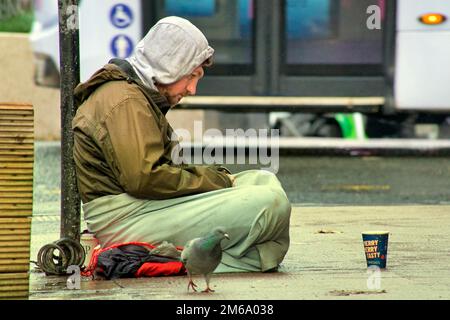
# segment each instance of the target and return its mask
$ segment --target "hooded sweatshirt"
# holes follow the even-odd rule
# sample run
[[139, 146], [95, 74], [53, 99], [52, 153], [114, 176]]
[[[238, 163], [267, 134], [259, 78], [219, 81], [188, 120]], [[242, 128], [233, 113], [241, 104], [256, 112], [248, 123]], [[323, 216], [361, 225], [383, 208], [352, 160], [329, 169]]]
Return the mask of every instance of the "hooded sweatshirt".
[[[74, 145], [73, 152], [77, 175], [78, 187], [83, 203], [89, 202], [99, 197], [124, 193], [143, 199], [166, 199], [216, 190], [232, 186], [227, 169], [220, 166], [198, 166], [174, 163], [172, 156], [178, 145], [178, 141], [174, 140], [173, 131], [164, 115], [170, 108], [167, 99], [144, 83], [134, 67], [128, 61], [115, 59], [94, 74], [87, 82], [79, 84], [75, 89], [75, 100], [78, 110], [72, 122], [72, 127], [74, 134]], [[167, 67], [167, 72], [162, 72], [162, 64], [149, 59], [148, 69], [150, 78], [146, 74], [145, 79], [166, 79], [173, 80], [184, 74], [185, 69], [195, 65], [211, 52], [203, 42], [190, 42], [194, 49], [187, 45], [183, 55], [176, 50], [175, 57], [190, 56], [191, 62], [185, 61], [185, 66], [178, 68], [174, 65]], [[144, 53], [152, 51], [153, 42], [145, 43]], [[156, 38], [162, 38], [159, 32], [165, 33], [164, 29], [158, 29]], [[178, 32], [187, 33], [178, 24]], [[162, 48], [163, 52], [171, 52], [166, 48]]]
[[132, 55], [127, 60], [133, 67], [135, 72], [146, 86], [151, 89], [156, 90], [155, 83], [164, 84], [170, 84], [179, 80], [184, 76], [188, 75], [197, 67], [212, 57], [214, 53], [214, 49], [210, 47], [206, 38], [201, 31], [188, 20], [174, 16], [161, 19], [151, 28], [147, 34], [137, 45]]

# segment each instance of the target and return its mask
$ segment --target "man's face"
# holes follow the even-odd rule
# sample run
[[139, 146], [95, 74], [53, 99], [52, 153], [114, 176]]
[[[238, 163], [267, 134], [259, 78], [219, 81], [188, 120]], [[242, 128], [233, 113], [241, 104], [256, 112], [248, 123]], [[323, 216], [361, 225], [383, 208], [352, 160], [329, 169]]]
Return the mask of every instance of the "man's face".
[[171, 106], [178, 104], [183, 97], [195, 95], [198, 82], [204, 75], [204, 71], [202, 66], [198, 66], [190, 75], [188, 75], [182, 78], [176, 82], [168, 85], [156, 85], [160, 93], [167, 98], [168, 101]]

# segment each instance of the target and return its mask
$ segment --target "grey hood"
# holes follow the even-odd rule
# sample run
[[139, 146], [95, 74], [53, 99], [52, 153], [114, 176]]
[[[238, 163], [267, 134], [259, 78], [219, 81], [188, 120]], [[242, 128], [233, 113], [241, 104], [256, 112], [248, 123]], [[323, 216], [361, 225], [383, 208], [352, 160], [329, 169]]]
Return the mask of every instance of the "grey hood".
[[151, 28], [147, 34], [136, 46], [134, 52], [127, 60], [133, 67], [137, 74], [147, 87], [156, 90], [154, 83], [167, 84], [173, 83], [190, 73], [213, 55], [214, 49], [210, 47], [206, 38], [201, 31], [188, 20], [174, 16], [161, 19]]

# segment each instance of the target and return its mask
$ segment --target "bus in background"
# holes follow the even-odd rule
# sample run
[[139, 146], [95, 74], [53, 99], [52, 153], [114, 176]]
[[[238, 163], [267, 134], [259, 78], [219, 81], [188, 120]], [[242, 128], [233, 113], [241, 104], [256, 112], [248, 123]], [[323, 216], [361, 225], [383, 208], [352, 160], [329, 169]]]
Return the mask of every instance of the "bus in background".
[[[80, 39], [80, 77], [82, 82], [112, 57], [127, 58], [133, 47], [155, 22], [164, 16], [177, 15], [189, 19], [204, 32], [212, 47], [216, 49], [215, 66], [207, 71], [206, 78], [199, 87], [196, 95], [207, 96], [297, 97], [324, 98], [381, 98], [382, 104], [359, 109], [359, 113], [346, 113], [330, 112], [330, 106], [317, 104], [284, 113], [279, 113], [283, 108], [272, 106], [269, 125], [280, 128], [283, 135], [304, 136], [387, 137], [416, 137], [417, 133], [414, 129], [417, 124], [431, 124], [439, 128], [439, 138], [449, 138], [450, 92], [446, 87], [450, 79], [450, 2], [438, 0], [217, 0], [135, 0], [102, 2], [91, 0], [81, 0], [79, 7]], [[36, 60], [36, 82], [45, 85], [59, 86], [58, 18], [56, 0], [35, 0], [36, 20], [30, 37]]]

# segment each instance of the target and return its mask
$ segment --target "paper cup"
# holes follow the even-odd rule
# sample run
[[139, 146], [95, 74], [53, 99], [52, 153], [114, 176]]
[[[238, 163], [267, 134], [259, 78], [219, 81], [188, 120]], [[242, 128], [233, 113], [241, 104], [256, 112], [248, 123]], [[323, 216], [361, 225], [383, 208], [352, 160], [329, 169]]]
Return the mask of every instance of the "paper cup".
[[94, 236], [92, 233], [82, 233], [80, 239], [80, 243], [84, 249], [85, 253], [85, 257], [83, 265], [83, 267], [87, 267], [89, 265], [93, 252], [94, 248], [99, 244], [99, 242]]
[[365, 254], [368, 267], [376, 266], [382, 269], [386, 268], [387, 256], [388, 243], [389, 231], [366, 231], [362, 232], [362, 236]]

